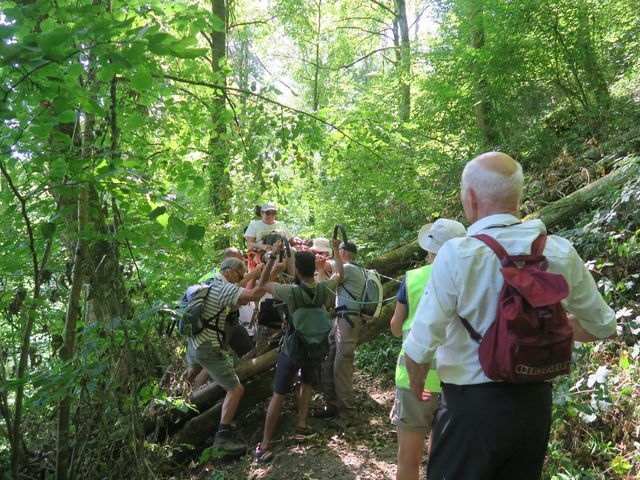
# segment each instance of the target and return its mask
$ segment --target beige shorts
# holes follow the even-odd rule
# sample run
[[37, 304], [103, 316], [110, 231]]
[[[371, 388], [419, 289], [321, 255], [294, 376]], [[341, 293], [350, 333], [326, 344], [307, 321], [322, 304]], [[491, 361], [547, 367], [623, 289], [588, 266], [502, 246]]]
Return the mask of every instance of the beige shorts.
[[233, 368], [232, 361], [229, 355], [217, 346], [214, 347], [210, 341], [206, 341], [198, 347], [195, 353], [195, 359], [198, 364], [202, 366], [218, 385], [227, 391], [236, 387], [240, 382]]
[[424, 432], [425, 435], [431, 431], [433, 424], [440, 402], [440, 393], [433, 393], [429, 401], [423, 402], [416, 399], [412, 391], [401, 388], [396, 388], [396, 394], [394, 404], [390, 414], [390, 420], [399, 428], [419, 432]]

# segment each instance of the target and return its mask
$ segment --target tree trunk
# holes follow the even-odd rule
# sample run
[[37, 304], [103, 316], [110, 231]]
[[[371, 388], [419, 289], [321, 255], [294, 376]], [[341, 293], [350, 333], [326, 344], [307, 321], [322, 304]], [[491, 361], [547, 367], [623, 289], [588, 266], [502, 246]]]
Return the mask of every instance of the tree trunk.
[[315, 113], [319, 108], [319, 85], [320, 63], [321, 62], [320, 55], [320, 50], [322, 26], [322, 0], [317, 0], [317, 17], [316, 30], [315, 53], [314, 71], [313, 88], [313, 102], [312, 109]]
[[541, 219], [548, 229], [554, 227], [575, 218], [576, 215], [594, 208], [594, 206], [599, 198], [611, 192], [611, 190], [619, 187], [631, 180], [637, 178], [640, 173], [640, 167], [638, 161], [636, 160], [629, 164], [617, 169], [580, 189], [563, 198], [545, 206], [528, 216], [523, 220]]
[[[222, 401], [220, 401], [201, 414], [188, 421], [183, 428], [175, 435], [174, 440], [177, 444], [187, 444], [197, 446], [203, 445], [209, 438], [213, 436], [219, 424], [222, 406]], [[245, 385], [246, 389], [238, 407], [236, 414], [236, 418], [238, 422], [242, 422], [242, 414], [255, 407], [256, 404], [270, 397], [273, 392], [273, 383], [276, 373], [272, 370], [264, 373], [254, 378]], [[176, 452], [174, 459], [179, 462], [184, 460], [191, 455], [191, 451], [186, 449]]]
[[480, 53], [485, 44], [484, 13], [484, 0], [470, 0], [468, 4], [467, 21], [468, 21], [470, 36], [470, 46], [477, 52], [473, 55], [471, 68], [473, 76], [474, 96], [474, 108], [476, 121], [476, 125], [481, 133], [485, 147], [489, 148], [495, 145], [497, 141], [497, 137], [495, 127], [495, 123], [492, 117], [492, 110], [486, 77]]
[[408, 23], [407, 18], [405, 0], [395, 0], [396, 19], [399, 32], [400, 48], [400, 64], [398, 65], [400, 89], [399, 118], [404, 122], [408, 122], [410, 118], [411, 104], [411, 90], [410, 86], [411, 76], [411, 54]]
[[[227, 129], [226, 97], [223, 91], [214, 91], [212, 101], [211, 125], [210, 129], [209, 152], [210, 201], [215, 214], [221, 216], [226, 222], [229, 214], [229, 203], [231, 196], [231, 185], [229, 172], [228, 147], [226, 139]], [[211, 13], [221, 21], [222, 28], [213, 28], [209, 33], [211, 53], [211, 69], [213, 83], [225, 86], [227, 81], [225, 70], [226, 56], [226, 43], [227, 13], [226, 0], [211, 0]]]
[[[87, 256], [87, 248], [86, 243], [81, 233], [88, 222], [88, 193], [86, 188], [82, 188], [78, 196], [78, 237], [74, 257], [72, 275], [72, 283], [67, 304], [64, 333], [64, 342], [60, 352], [60, 358], [64, 364], [73, 361], [76, 335], [76, 326], [81, 312], [80, 301], [83, 284], [83, 273]], [[57, 453], [56, 460], [56, 480], [64, 480], [69, 477], [69, 473], [71, 453], [69, 427], [70, 423], [71, 401], [71, 396], [67, 393], [62, 399], [59, 406], [58, 415]], [[93, 129], [92, 115], [86, 115], [85, 120], [85, 128]], [[86, 134], [84, 140], [89, 140]]]

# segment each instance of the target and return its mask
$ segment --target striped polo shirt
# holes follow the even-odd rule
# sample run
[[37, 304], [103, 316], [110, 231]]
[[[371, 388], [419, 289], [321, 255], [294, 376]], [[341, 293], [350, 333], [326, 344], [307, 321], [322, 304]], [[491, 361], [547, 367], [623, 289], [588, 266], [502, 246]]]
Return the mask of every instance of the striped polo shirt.
[[[237, 304], [238, 300], [244, 289], [229, 282], [226, 279], [220, 272], [214, 278], [211, 283], [210, 291], [205, 301], [203, 314], [203, 318], [210, 318], [217, 315], [222, 312], [217, 319], [218, 325], [221, 330], [224, 330], [224, 323], [227, 313], [228, 307]], [[192, 345], [196, 349], [205, 342], [210, 341], [214, 347], [220, 347], [220, 343], [218, 338], [218, 334], [214, 329], [206, 328], [201, 332], [195, 336], [189, 337], [189, 341]], [[212, 322], [216, 322], [215, 318]]]

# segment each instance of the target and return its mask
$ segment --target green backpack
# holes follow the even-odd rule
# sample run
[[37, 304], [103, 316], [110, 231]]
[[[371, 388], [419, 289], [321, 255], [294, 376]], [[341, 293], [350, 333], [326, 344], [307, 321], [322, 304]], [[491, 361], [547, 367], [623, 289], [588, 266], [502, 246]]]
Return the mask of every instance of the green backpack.
[[[286, 352], [297, 366], [321, 363], [326, 357], [329, 351], [328, 335], [333, 327], [333, 321], [329, 313], [324, 307], [326, 295], [326, 290], [323, 285], [318, 285], [318, 290], [315, 296], [312, 290], [305, 285], [301, 284], [293, 288], [293, 297], [296, 307], [292, 315], [288, 333], [285, 338]], [[302, 293], [303, 291], [312, 299], [310, 303], [304, 301]]]

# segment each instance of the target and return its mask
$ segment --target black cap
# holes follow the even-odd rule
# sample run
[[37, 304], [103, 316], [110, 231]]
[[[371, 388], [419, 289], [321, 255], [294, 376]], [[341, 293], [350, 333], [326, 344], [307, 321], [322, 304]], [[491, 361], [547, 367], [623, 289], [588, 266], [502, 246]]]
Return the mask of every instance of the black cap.
[[339, 247], [341, 249], [357, 254], [357, 247], [354, 242], [347, 241], [346, 242], [342, 242]]

